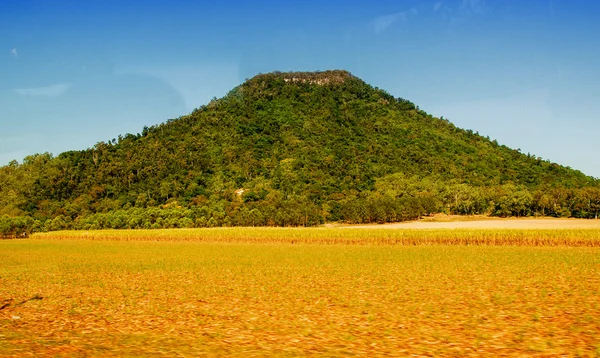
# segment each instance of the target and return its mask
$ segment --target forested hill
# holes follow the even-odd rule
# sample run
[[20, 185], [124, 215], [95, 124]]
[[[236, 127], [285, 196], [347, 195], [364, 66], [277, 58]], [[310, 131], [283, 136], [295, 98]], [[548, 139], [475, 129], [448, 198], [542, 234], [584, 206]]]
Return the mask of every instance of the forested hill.
[[314, 225], [327, 221], [364, 222], [385, 222], [409, 219], [433, 212], [468, 214], [485, 213], [502, 216], [537, 215], [595, 217], [600, 206], [599, 181], [580, 172], [507, 147], [471, 131], [458, 128], [446, 120], [433, 117], [408, 101], [371, 86], [346, 71], [327, 71], [312, 73], [274, 73], [258, 75], [190, 114], [149, 128], [136, 135], [128, 134], [82, 151], [65, 152], [56, 157], [46, 154], [27, 156], [20, 165], [16, 161], [0, 169], [0, 230], [49, 230], [67, 228], [195, 227], [229, 225]]

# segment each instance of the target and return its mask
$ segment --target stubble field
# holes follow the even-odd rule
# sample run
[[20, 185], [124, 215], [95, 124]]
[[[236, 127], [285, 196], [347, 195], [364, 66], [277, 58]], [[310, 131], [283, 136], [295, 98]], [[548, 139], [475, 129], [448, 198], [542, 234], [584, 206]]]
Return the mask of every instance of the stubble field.
[[596, 229], [536, 230], [355, 230], [337, 229], [226, 229], [137, 232], [65, 232], [34, 236], [31, 240], [0, 240], [0, 356], [405, 356], [413, 354], [429, 356], [557, 356], [600, 356], [600, 231]]

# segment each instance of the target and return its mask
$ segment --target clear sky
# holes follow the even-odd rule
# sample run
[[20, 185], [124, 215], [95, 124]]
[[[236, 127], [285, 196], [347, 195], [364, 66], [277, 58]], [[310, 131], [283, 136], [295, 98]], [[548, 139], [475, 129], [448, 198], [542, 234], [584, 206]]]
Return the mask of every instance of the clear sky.
[[275, 71], [304, 71], [344, 69], [395, 96], [409, 99], [429, 113], [447, 118], [460, 127], [468, 128], [511, 146], [600, 178], [600, 1], [510, 0], [357, 1], [347, 0], [287, 2], [249, 1], [210, 2], [170, 0], [124, 1], [100, 0], [56, 0], [52, 1], [0, 0], [0, 166], [33, 153], [84, 149], [127, 133], [139, 133], [143, 128], [188, 113], [258, 73]]

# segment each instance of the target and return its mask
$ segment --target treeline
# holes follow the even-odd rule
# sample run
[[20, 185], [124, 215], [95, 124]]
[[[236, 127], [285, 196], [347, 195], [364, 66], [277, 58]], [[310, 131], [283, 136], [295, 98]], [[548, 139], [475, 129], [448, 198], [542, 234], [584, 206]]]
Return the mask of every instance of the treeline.
[[340, 195], [338, 200], [328, 200], [319, 204], [309, 201], [307, 197], [292, 195], [284, 199], [278, 194], [264, 200], [256, 200], [257, 194], [249, 190], [239, 195], [234, 193], [228, 200], [215, 197], [192, 203], [184, 207], [174, 200], [160, 207], [139, 207], [123, 208], [79, 216], [76, 212], [61, 214], [45, 220], [28, 216], [14, 217], [0, 216], [0, 234], [5, 237], [25, 236], [32, 232], [63, 230], [190, 228], [233, 226], [313, 226], [333, 221], [351, 223], [386, 223], [413, 220], [429, 214], [442, 212], [463, 215], [484, 214], [503, 217], [512, 216], [519, 217], [536, 216], [569, 217], [597, 219], [600, 208], [600, 188], [570, 189], [552, 188], [530, 192], [526, 187], [509, 184], [497, 187], [475, 187], [465, 184], [444, 184], [426, 179], [422, 180], [416, 178], [406, 179], [401, 175], [393, 175], [380, 180], [376, 185], [377, 189], [367, 193], [348, 193]]
[[37, 154], [0, 168], [0, 216], [3, 220], [2, 232], [16, 233], [24, 226], [37, 230], [140, 227], [193, 227], [236, 225], [310, 226], [329, 221], [340, 221], [356, 223], [402, 221], [435, 212], [508, 216], [548, 215], [553, 216], [596, 217], [596, 188], [600, 187], [598, 180], [580, 172], [504, 146], [475, 132], [458, 128], [447, 120], [431, 116], [409, 101], [372, 87], [345, 71], [328, 71], [317, 73], [274, 73], [256, 76], [235, 88], [225, 97], [217, 99], [185, 116], [95, 145], [87, 150], [66, 152], [59, 155]]

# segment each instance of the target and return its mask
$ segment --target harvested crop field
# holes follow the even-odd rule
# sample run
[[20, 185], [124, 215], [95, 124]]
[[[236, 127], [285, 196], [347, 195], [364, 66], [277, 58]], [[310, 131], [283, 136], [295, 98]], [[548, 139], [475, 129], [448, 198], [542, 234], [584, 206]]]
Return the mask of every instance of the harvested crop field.
[[[551, 356], [596, 356], [600, 354], [600, 248], [588, 246], [534, 245], [507, 246], [450, 244], [409, 245], [339, 242], [308, 244], [304, 230], [288, 229], [288, 236], [296, 238], [294, 242], [235, 242], [237, 231], [208, 231], [212, 241], [193, 240], [175, 230], [161, 231], [156, 242], [145, 236], [116, 232], [109, 241], [91, 233], [70, 233], [36, 236], [32, 239], [0, 241], [0, 356], [336, 356], [347, 355], [370, 356], [500, 356], [504, 355]], [[329, 235], [310, 233], [314, 237], [336, 237], [338, 231], [355, 232], [339, 228]], [[284, 230], [262, 236], [281, 237]], [[578, 230], [566, 236], [575, 240]]]
[[346, 227], [318, 228], [229, 228], [194, 229], [124, 230], [69, 231], [61, 231], [35, 234], [34, 239], [71, 240], [91, 240], [102, 241], [106, 240], [127, 241], [190, 241], [212, 243], [294, 244], [391, 246], [452, 245], [468, 246], [473, 245], [498, 246], [541, 246], [600, 247], [600, 228], [560, 229], [479, 229], [463, 228], [415, 229], [391, 230], [382, 225], [375, 227], [363, 226], [350, 229]]

